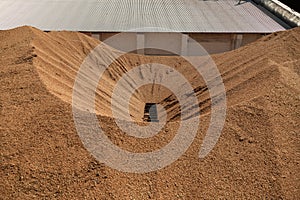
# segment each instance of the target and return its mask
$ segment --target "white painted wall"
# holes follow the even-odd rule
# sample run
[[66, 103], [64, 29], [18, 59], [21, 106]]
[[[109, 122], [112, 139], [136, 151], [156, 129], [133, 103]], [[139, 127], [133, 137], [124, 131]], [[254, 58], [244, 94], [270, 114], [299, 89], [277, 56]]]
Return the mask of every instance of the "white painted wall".
[[[128, 51], [128, 49], [141, 49], [135, 53], [150, 55], [173, 55], [174, 53], [167, 52], [160, 49], [168, 49], [177, 54], [186, 55], [194, 55], [195, 51], [197, 49], [197, 42], [210, 54], [222, 53], [228, 51], [238, 48], [256, 40], [262, 36], [261, 34], [225, 34], [193, 33], [188, 35], [179, 33], [123, 33], [110, 42], [114, 48], [122, 46], [120, 50], [124, 51]], [[116, 34], [117, 33], [93, 33], [92, 37], [102, 40], [102, 41], [107, 39]], [[148, 47], [151, 43], [158, 47], [158, 49], [143, 49], [144, 47]]]
[[101, 37], [103, 42], [108, 41], [108, 44], [114, 48], [118, 49], [122, 51], [127, 52], [131, 50], [132, 49], [136, 50], [137, 48], [137, 34], [135, 33], [125, 33], [119, 34], [115, 37], [116, 34], [107, 33], [102, 33], [100, 37], [100, 39]]
[[[158, 49], [147, 49], [145, 50], [145, 54], [160, 54], [164, 55], [173, 54], [175, 53], [170, 53], [173, 52], [177, 53], [175, 54], [180, 54], [181, 52], [181, 34], [179, 33], [145, 33], [145, 45], [147, 46], [154, 45], [160, 48]], [[168, 49], [172, 52], [168, 52], [162, 51], [162, 49]]]

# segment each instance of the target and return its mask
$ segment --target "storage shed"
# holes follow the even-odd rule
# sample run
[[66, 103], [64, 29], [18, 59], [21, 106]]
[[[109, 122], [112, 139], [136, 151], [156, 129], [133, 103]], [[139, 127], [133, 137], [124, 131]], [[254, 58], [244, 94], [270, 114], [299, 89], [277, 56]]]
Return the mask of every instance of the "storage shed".
[[[56, 31], [63, 30], [83, 32], [102, 41], [115, 34], [122, 32], [123, 39], [127, 41], [127, 44], [140, 49], [149, 42], [153, 42], [167, 44], [172, 51], [180, 53], [191, 50], [195, 41], [201, 44], [210, 54], [223, 52], [235, 49], [258, 39], [263, 35], [290, 28], [289, 25], [255, 2], [248, 0], [243, 1], [235, 0], [43, 0], [39, 1], [35, 0], [1, 0], [0, 7], [2, 11], [0, 14], [0, 29], [3, 30], [25, 25], [33, 26], [46, 31]], [[169, 52], [152, 49], [143, 49], [139, 53], [151, 55], [167, 55], [171, 53]]]

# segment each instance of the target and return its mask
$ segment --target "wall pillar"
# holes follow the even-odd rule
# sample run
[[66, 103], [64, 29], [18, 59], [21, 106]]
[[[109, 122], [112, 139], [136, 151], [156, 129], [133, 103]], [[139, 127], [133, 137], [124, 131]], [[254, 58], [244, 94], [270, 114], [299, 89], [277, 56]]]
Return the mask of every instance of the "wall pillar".
[[136, 33], [137, 45], [137, 54], [144, 54], [145, 52], [144, 47], [145, 49], [145, 34], [143, 33]]
[[187, 34], [182, 34], [181, 43], [181, 55], [186, 56], [187, 56], [188, 52], [188, 38], [189, 38]]
[[241, 34], [235, 34], [233, 38], [233, 45], [232, 49], [237, 49], [237, 48], [241, 47], [243, 38], [243, 35]]
[[96, 39], [100, 40], [100, 33], [92, 33], [92, 37]]

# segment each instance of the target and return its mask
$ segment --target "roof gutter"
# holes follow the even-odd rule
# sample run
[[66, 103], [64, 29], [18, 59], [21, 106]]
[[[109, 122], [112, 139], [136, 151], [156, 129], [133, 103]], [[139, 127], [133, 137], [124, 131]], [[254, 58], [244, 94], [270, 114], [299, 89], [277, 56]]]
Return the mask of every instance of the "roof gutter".
[[277, 0], [253, 0], [253, 1], [262, 6], [285, 22], [292, 27], [295, 27], [300, 26], [300, 14], [297, 12], [293, 10], [284, 4]]

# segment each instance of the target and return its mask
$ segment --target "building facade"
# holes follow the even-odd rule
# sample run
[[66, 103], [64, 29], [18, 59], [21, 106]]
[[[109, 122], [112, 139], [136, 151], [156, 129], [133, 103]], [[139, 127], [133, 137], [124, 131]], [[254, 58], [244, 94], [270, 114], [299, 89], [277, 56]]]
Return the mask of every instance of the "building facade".
[[[278, 31], [282, 31], [291, 27], [286, 23], [255, 2], [249, 0], [245, 1], [231, 0], [65, 0], [61, 1], [55, 0], [45, 0], [41, 1], [31, 0], [17, 0], [13, 1], [5, 0], [0, 2], [0, 7], [3, 12], [0, 13], [0, 29], [3, 30], [25, 25], [33, 26], [45, 31], [58, 31], [62, 30], [73, 31], [80, 31], [102, 41], [118, 33], [124, 33], [121, 38], [131, 47], [138, 49], [145, 47], [150, 42], [167, 45], [172, 51], [179, 54], [192, 52], [195, 41], [199, 43], [211, 54], [220, 53], [235, 49], [254, 41], [264, 35]], [[150, 55], [169, 55], [172, 53], [154, 49], [137, 50], [138, 53]]]

